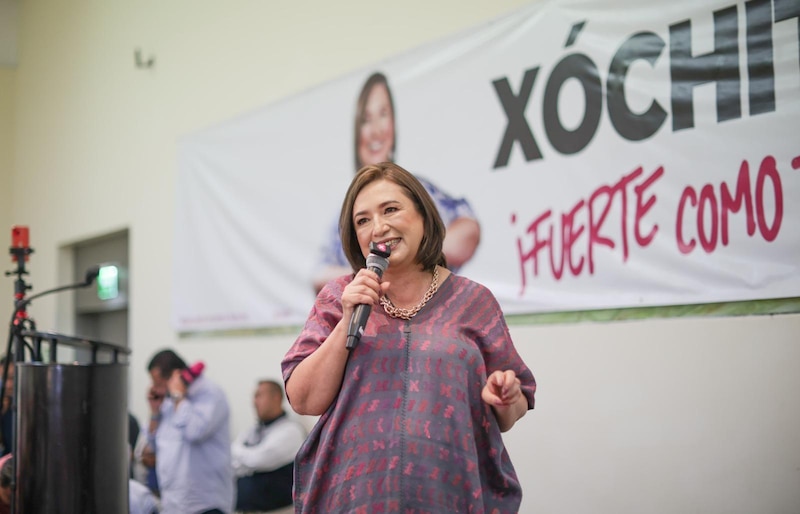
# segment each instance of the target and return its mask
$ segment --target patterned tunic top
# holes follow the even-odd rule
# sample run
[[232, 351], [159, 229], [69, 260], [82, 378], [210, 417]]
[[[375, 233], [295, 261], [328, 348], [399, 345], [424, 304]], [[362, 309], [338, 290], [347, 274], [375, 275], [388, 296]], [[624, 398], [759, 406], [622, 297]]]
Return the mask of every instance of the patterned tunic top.
[[[487, 376], [495, 370], [515, 370], [531, 410], [536, 386], [533, 375], [515, 350], [498, 302], [486, 287], [451, 273], [431, 300], [409, 321], [389, 317], [380, 306], [373, 309], [360, 343], [350, 354], [339, 395], [316, 424], [295, 458], [295, 506], [298, 513], [319, 514], [396, 512], [404, 514], [440, 514], [448, 512], [483, 514], [516, 514], [521, 501], [521, 489], [492, 408], [480, 399]], [[294, 368], [323, 342], [342, 316], [341, 293], [353, 276], [343, 276], [323, 287], [302, 332], [282, 361], [284, 381], [288, 381]]]

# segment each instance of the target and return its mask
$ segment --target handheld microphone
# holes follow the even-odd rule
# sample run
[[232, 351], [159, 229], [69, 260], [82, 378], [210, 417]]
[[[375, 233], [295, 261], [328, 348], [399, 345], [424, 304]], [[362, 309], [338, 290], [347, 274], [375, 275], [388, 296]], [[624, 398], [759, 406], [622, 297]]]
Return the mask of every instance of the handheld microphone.
[[[366, 304], [358, 304], [352, 316], [348, 329], [346, 347], [350, 351], [356, 346], [364, 332], [365, 327], [371, 310], [371, 306]], [[383, 273], [389, 265], [388, 259], [391, 252], [390, 248], [384, 244], [377, 244], [371, 241], [370, 246], [370, 253], [366, 260], [367, 269], [375, 272], [380, 279]]]

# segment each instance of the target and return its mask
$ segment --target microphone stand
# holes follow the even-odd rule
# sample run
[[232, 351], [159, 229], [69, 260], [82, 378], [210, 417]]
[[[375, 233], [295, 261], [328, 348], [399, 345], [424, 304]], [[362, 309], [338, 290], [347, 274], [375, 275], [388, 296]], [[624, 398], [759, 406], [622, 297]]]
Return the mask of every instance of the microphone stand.
[[[14, 298], [14, 310], [11, 317], [7, 344], [0, 388], [0, 402], [5, 402], [6, 386], [6, 378], [8, 374], [11, 358], [11, 351], [13, 346], [13, 356], [15, 368], [14, 385], [9, 407], [11, 419], [11, 435], [12, 471], [10, 513], [14, 514], [16, 509], [16, 482], [17, 454], [16, 419], [17, 413], [16, 396], [19, 379], [16, 364], [25, 360], [24, 349], [28, 346], [33, 362], [41, 361], [41, 357], [32, 346], [26, 344], [23, 333], [36, 331], [35, 322], [28, 315], [26, 307], [36, 298], [62, 291], [81, 288], [90, 286], [99, 273], [99, 266], [94, 266], [88, 269], [83, 282], [61, 286], [40, 292], [25, 299], [25, 293], [33, 287], [25, 282], [24, 277], [28, 273], [25, 267], [27, 256], [34, 252], [32, 248], [26, 247], [11, 247], [10, 252], [17, 265], [17, 269], [13, 271], [5, 271], [6, 276], [16, 275]], [[3, 441], [3, 445], [7, 445], [8, 441]]]
[[[25, 328], [35, 330], [35, 322], [28, 317], [24, 300], [26, 291], [30, 290], [32, 286], [25, 282], [24, 277], [28, 273], [25, 267], [26, 260], [33, 250], [26, 245], [22, 247], [11, 247], [10, 252], [17, 265], [16, 271], [5, 271], [6, 276], [16, 275], [14, 294], [14, 301], [15, 307], [11, 319], [2, 375], [3, 380], [0, 386], [0, 402], [5, 403], [7, 378], [13, 357], [15, 369], [13, 390], [9, 400], [8, 412], [2, 411], [2, 418], [9, 415], [11, 427], [10, 441], [2, 441], [3, 446], [10, 449], [12, 461], [10, 508], [10, 512], [14, 514], [16, 510], [16, 470], [17, 466], [16, 429], [16, 394], [18, 378], [16, 371], [16, 363], [24, 360], [24, 339], [21, 334]], [[15, 350], [12, 355], [12, 343]]]

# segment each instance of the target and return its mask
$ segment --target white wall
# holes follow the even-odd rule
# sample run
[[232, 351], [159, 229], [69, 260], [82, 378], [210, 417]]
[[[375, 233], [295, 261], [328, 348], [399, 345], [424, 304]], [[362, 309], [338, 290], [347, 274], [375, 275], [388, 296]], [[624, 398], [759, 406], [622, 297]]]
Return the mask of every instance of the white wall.
[[17, 36], [19, 0], [0, 0], [0, 67], [15, 67], [17, 60]]
[[[12, 224], [11, 190], [12, 186], [11, 177], [13, 165], [13, 116], [14, 82], [15, 73], [13, 69], [0, 67], [0, 229], [4, 230], [8, 229], [5, 234], [10, 245], [10, 228]], [[2, 271], [11, 270], [13, 266], [8, 268], [2, 268]]]
[[[381, 3], [364, 0], [271, 2], [240, 0], [220, 2], [186, 0], [126, 2], [25, 0], [20, 4], [19, 63], [15, 77], [13, 171], [10, 194], [0, 191], [0, 202], [11, 196], [11, 222], [31, 226], [31, 281], [38, 290], [59, 284], [59, 247], [126, 227], [130, 229], [130, 277], [131, 409], [145, 422], [146, 362], [155, 350], [171, 345], [189, 360], [205, 359], [209, 375], [226, 387], [233, 409], [233, 430], [238, 431], [252, 419], [251, 390], [258, 377], [280, 377], [279, 362], [296, 334], [178, 337], [169, 326], [171, 250], [176, 140], [182, 135], [277, 100], [395, 54], [489, 20], [525, 3], [518, 0], [456, 0]], [[798, 513], [800, 507], [800, 404], [795, 395], [800, 389], [800, 314], [771, 317], [679, 319], [557, 326], [512, 326], [515, 341], [540, 382], [537, 407], [506, 438], [525, 490], [522, 513], [754, 513]], [[54, 299], [42, 299], [30, 310], [42, 329], [64, 330]], [[134, 68], [134, 49], [156, 58], [153, 69]], [[11, 296], [12, 280], [2, 277], [0, 283]], [[0, 103], [0, 136], [4, 135], [2, 107]]]

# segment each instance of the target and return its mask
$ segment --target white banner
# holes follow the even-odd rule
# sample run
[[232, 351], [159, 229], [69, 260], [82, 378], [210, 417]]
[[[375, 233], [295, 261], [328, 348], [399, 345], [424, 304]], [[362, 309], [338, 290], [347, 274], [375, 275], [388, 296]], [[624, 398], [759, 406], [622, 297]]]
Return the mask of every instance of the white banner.
[[[663, 1], [541, 2], [467, 33], [400, 56], [228, 122], [185, 137], [180, 144], [174, 259], [174, 324], [181, 331], [281, 326], [303, 323], [316, 296], [313, 281], [327, 269], [322, 257], [335, 241], [333, 226], [358, 159], [387, 157], [431, 183], [446, 223], [467, 217], [478, 221], [481, 241], [457, 272], [489, 286], [508, 314], [718, 302], [800, 296], [800, 139], [797, 135], [800, 116], [800, 4], [795, 0], [707, 2]], [[362, 86], [377, 71], [376, 87], [359, 103]]]

